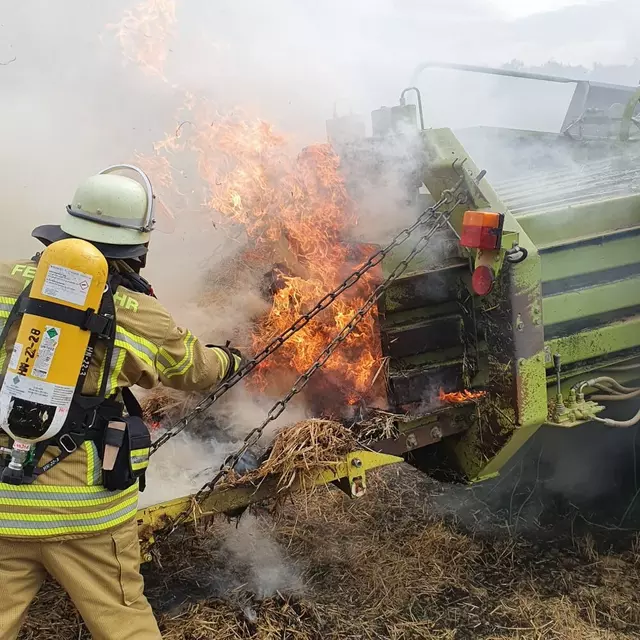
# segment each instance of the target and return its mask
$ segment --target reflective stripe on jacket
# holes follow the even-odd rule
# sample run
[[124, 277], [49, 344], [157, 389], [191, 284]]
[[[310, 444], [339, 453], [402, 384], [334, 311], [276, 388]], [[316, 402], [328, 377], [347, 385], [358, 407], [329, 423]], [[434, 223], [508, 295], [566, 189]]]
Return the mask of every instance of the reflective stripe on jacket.
[[[107, 395], [115, 395], [120, 388], [137, 386], [149, 389], [160, 383], [175, 389], [190, 391], [207, 389], [218, 383], [229, 367], [229, 359], [224, 351], [206, 348], [190, 331], [178, 327], [167, 310], [154, 298], [120, 287], [115, 295], [117, 326], [115, 346], [110, 363], [105, 363], [105, 346], [99, 343], [96, 348], [83, 390], [85, 394], [96, 394], [104, 376], [108, 376]], [[43, 538], [56, 539], [83, 537], [111, 529], [136, 516], [138, 498], [137, 484], [123, 491], [107, 491], [102, 485], [102, 470], [96, 444], [86, 441], [79, 449], [41, 476], [31, 485], [15, 486], [0, 482], [0, 536], [25, 539]], [[20, 292], [35, 276], [35, 264], [29, 261], [14, 263], [0, 263], [0, 330], [3, 326]], [[147, 467], [149, 451], [141, 448], [131, 452], [132, 465], [136, 471]], [[18, 326], [11, 331], [4, 350], [0, 348], [0, 364], [4, 365], [12, 349]], [[58, 454], [57, 448], [49, 447], [40, 462], [41, 467]], [[0, 430], [0, 446], [7, 446], [8, 438]]]

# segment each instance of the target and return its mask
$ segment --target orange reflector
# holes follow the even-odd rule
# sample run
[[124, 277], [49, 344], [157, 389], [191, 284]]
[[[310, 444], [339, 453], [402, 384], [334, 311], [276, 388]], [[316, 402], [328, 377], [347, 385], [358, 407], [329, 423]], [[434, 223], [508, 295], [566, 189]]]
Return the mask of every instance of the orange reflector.
[[492, 250], [500, 248], [504, 219], [504, 215], [499, 213], [491, 212], [467, 211], [463, 217], [460, 241], [461, 246], [477, 249]]
[[480, 296], [484, 296], [490, 293], [493, 287], [494, 281], [494, 275], [492, 270], [489, 266], [479, 265], [472, 274], [472, 287], [475, 294]]

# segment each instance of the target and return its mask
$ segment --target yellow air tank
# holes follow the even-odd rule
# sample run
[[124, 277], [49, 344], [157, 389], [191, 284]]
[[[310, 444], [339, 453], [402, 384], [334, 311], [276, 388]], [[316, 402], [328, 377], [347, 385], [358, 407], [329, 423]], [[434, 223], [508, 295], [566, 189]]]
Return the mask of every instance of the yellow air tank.
[[[89, 330], [77, 326], [78, 312], [98, 311], [108, 278], [108, 263], [98, 249], [88, 242], [78, 239], [66, 239], [51, 244], [41, 255], [31, 289], [26, 310], [21, 320], [11, 359], [0, 393], [0, 427], [14, 439], [19, 448], [27, 448], [34, 443], [54, 437], [62, 428], [66, 420], [87, 351], [91, 334]], [[64, 322], [66, 313], [70, 322]]]

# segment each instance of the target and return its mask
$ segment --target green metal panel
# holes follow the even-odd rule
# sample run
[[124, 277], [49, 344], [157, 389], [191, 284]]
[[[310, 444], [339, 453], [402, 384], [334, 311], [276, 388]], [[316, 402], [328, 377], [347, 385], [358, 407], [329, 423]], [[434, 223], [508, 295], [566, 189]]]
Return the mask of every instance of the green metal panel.
[[640, 305], [640, 278], [633, 278], [595, 287], [583, 289], [564, 294], [556, 295], [544, 298], [543, 303], [543, 317], [546, 327], [559, 323], [566, 322], [589, 316], [594, 316], [605, 313]]
[[[479, 171], [449, 129], [422, 131], [428, 162], [425, 184], [436, 200], [445, 188], [450, 188], [462, 174], [472, 200], [452, 217], [453, 226], [460, 231], [462, 215], [465, 209], [491, 209], [505, 214], [504, 232], [511, 235], [528, 253], [527, 259], [516, 265], [509, 265], [503, 268], [502, 283], [493, 297], [487, 298], [483, 313], [486, 322], [495, 328], [487, 331], [487, 350], [495, 357], [489, 360], [489, 377], [502, 379], [501, 392], [492, 399], [493, 407], [484, 406], [484, 411], [491, 416], [491, 420], [482, 415], [452, 447], [464, 474], [471, 479], [480, 479], [496, 474], [512, 456], [535, 432], [547, 418], [547, 394], [543, 335], [542, 326], [541, 261], [536, 247], [519, 223], [508, 211], [486, 179], [476, 182]], [[464, 161], [462, 172], [455, 169], [452, 160]]]
[[411, 367], [411, 366], [434, 365], [442, 366], [462, 363], [463, 359], [463, 348], [461, 344], [459, 347], [448, 349], [440, 349], [436, 351], [409, 356], [399, 359], [400, 364]]
[[522, 227], [540, 249], [592, 237], [596, 237], [622, 229], [630, 229], [640, 224], [640, 195], [631, 195], [599, 202], [582, 204], [538, 213], [521, 215], [517, 219]]
[[580, 332], [566, 337], [556, 338], [545, 343], [545, 350], [549, 354], [547, 366], [551, 367], [551, 356], [556, 353], [560, 354], [562, 362], [566, 364], [571, 364], [597, 358], [638, 347], [640, 347], [640, 315], [633, 318], [588, 331]]
[[[495, 475], [547, 420], [552, 354], [560, 354], [566, 379], [591, 373], [640, 351], [640, 316], [577, 332], [570, 327], [603, 324], [606, 316], [615, 311], [630, 310], [640, 304], [640, 278], [635, 267], [640, 261], [640, 194], [528, 213], [524, 205], [520, 216], [514, 217], [490, 184], [491, 176], [478, 180], [479, 170], [449, 129], [433, 129], [420, 132], [424, 163], [423, 180], [434, 201], [461, 179], [470, 199], [451, 214], [451, 225], [460, 234], [463, 212], [469, 209], [498, 211], [505, 214], [502, 250], [485, 256], [500, 268], [493, 293], [481, 299], [468, 292], [470, 275], [479, 255], [452, 246], [445, 262], [427, 251], [412, 264], [411, 270], [388, 291], [384, 305], [384, 328], [388, 337], [421, 324], [428, 327], [431, 320], [459, 313], [464, 320], [461, 344], [453, 349], [432, 347], [433, 351], [395, 358], [396, 375], [413, 375], [418, 368], [422, 377], [413, 377], [420, 392], [453, 369], [463, 370], [462, 380], [489, 389], [489, 395], [469, 418], [469, 430], [443, 442], [469, 480], [481, 480]], [[460, 288], [446, 299], [433, 294], [428, 285], [447, 275], [454, 277]], [[521, 264], [504, 263], [505, 251], [517, 242], [529, 255]], [[407, 245], [384, 260], [383, 271], [388, 274], [409, 249]], [[544, 340], [544, 329], [575, 331], [566, 337]], [[590, 161], [590, 150], [586, 148], [584, 161]], [[469, 260], [469, 268], [459, 260]], [[600, 148], [595, 155], [608, 152]]]
[[[384, 319], [385, 328], [391, 329], [396, 326], [405, 326], [413, 322], [417, 322], [435, 317], [454, 313], [459, 310], [459, 306], [457, 302], [447, 302], [437, 305], [404, 311], [399, 311], [389, 315]], [[385, 308], [388, 312], [391, 309], [390, 305], [386, 305]]]
[[638, 262], [640, 258], [640, 236], [625, 237], [609, 242], [569, 248], [565, 251], [557, 250], [542, 256], [542, 274], [543, 282], [549, 282], [579, 275], [590, 274], [609, 269], [631, 265]]

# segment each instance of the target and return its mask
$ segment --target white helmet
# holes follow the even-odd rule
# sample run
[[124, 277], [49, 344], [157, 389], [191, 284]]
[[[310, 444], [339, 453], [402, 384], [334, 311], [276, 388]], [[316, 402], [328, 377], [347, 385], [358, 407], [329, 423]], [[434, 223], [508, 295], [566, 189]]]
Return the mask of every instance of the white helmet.
[[[61, 226], [46, 225], [35, 230], [32, 234], [46, 245], [64, 238], [72, 237], [87, 240], [98, 246], [107, 258], [126, 258], [137, 257], [146, 253], [151, 231], [154, 226], [153, 207], [154, 197], [150, 181], [146, 174], [138, 168], [130, 165], [117, 165], [108, 168], [82, 182], [76, 191], [71, 204], [67, 206], [67, 214]], [[137, 173], [140, 181], [114, 173], [127, 169]]]

